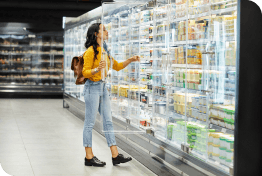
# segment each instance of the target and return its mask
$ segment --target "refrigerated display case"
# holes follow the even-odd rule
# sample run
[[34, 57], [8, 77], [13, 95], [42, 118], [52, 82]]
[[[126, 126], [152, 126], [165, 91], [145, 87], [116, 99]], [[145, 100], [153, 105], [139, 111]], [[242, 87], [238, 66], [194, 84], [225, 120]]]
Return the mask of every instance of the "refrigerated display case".
[[63, 36], [36, 35], [32, 34], [24, 35], [15, 34], [17, 35], [2, 34], [0, 37], [0, 80], [0, 90], [4, 97], [8, 94], [16, 94], [10, 97], [17, 97], [16, 95], [28, 94], [32, 93], [37, 94], [43, 94], [47, 95], [49, 93], [53, 95], [58, 95], [62, 96], [63, 72]]
[[[126, 122], [131, 126], [152, 135], [150, 139], [159, 140], [161, 144], [177, 151], [183, 150], [183, 154], [177, 154], [182, 157], [186, 156], [185, 162], [189, 161], [201, 168], [208, 170], [207, 175], [231, 175], [234, 167], [234, 148], [235, 108], [237, 71], [236, 67], [237, 59], [236, 55], [237, 35], [237, 0], [165, 0], [136, 2], [118, 1], [113, 3], [103, 2], [101, 9], [101, 22], [106, 28], [109, 34], [109, 39], [103, 42], [107, 47], [110, 54], [116, 61], [121, 62], [135, 55], [140, 55], [140, 62], [132, 63], [121, 71], [117, 72], [111, 69], [106, 80], [111, 95], [112, 113], [114, 119]], [[71, 58], [76, 55], [82, 54], [85, 50], [73, 50], [79, 45], [70, 40], [81, 33], [83, 39], [89, 23], [83, 23], [74, 28], [82, 28], [81, 26], [86, 25], [85, 31], [78, 30], [75, 35], [72, 28], [65, 31], [65, 55], [67, 67], [65, 79], [66, 93], [84, 101], [82, 96], [83, 86], [74, 85], [73, 73], [70, 69]], [[96, 18], [100, 20], [100, 15]], [[71, 51], [75, 52], [70, 55]]]

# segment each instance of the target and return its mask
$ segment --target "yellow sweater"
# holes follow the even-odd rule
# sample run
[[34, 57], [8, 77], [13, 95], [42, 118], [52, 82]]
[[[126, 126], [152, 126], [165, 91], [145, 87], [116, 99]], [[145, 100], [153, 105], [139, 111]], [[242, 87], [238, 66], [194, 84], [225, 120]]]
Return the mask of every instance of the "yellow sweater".
[[[97, 47], [97, 51], [99, 52], [97, 55], [97, 59], [94, 60], [94, 56], [95, 54], [92, 46], [90, 46], [86, 51], [84, 55], [83, 56], [84, 62], [83, 69], [82, 73], [85, 78], [87, 78], [92, 81], [96, 82], [101, 80], [101, 71], [93, 75], [92, 76], [91, 70], [99, 66], [99, 65], [101, 58], [101, 47]], [[117, 71], [118, 71], [124, 68], [123, 65], [123, 63], [119, 63], [115, 60], [112, 57], [113, 65], [113, 69]], [[108, 70], [110, 66], [110, 60], [108, 56], [106, 57], [108, 65]], [[103, 51], [104, 52], [105, 52], [104, 48]]]

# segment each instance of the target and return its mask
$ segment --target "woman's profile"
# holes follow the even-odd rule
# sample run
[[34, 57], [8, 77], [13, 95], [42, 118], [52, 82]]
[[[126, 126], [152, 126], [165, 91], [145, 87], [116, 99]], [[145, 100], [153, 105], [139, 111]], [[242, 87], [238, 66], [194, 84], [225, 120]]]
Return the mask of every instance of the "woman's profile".
[[[87, 49], [83, 56], [84, 62], [82, 74], [87, 80], [85, 83], [83, 92], [85, 101], [85, 117], [83, 133], [83, 143], [86, 152], [85, 163], [86, 166], [97, 166], [101, 167], [107, 164], [100, 160], [93, 154], [92, 149], [92, 129], [93, 129], [96, 117], [98, 110], [103, 119], [103, 127], [104, 131], [111, 131], [111, 133], [105, 133], [107, 143], [110, 148], [112, 155], [112, 161], [113, 165], [125, 163], [133, 159], [130, 157], [125, 157], [121, 154], [119, 154], [117, 148], [116, 143], [115, 136], [113, 132], [113, 128], [111, 112], [111, 106], [109, 97], [109, 93], [102, 79], [102, 70], [112, 64], [112, 68], [117, 71], [118, 71], [124, 68], [132, 62], [138, 61], [140, 60], [139, 56], [132, 57], [121, 63], [119, 63], [115, 60], [107, 55], [106, 57], [108, 65], [106, 65], [106, 61], [101, 61], [101, 56], [105, 49], [101, 47], [102, 45], [102, 41], [108, 39], [108, 33], [104, 26], [100, 23], [95, 23], [90, 26], [87, 32], [85, 47]], [[105, 70], [105, 75], [107, 74]]]

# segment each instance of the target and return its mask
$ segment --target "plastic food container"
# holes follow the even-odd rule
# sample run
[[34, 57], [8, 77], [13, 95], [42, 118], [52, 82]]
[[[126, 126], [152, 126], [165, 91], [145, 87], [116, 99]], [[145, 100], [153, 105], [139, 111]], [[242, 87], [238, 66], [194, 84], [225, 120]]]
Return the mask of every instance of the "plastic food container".
[[231, 119], [232, 119], [232, 115], [230, 111], [231, 110], [224, 109], [224, 110], [226, 114], [224, 118]]
[[205, 144], [206, 144], [207, 138], [205, 136], [201, 136], [201, 142]]
[[225, 161], [226, 159], [227, 158], [223, 156], [219, 156], [219, 159], [220, 163], [225, 164], [226, 164]]
[[218, 134], [213, 134], [213, 144], [221, 146], [220, 145], [220, 135]]
[[217, 109], [213, 109], [212, 114], [216, 117], [220, 116], [219, 115], [219, 111]]
[[224, 147], [219, 147], [219, 152], [220, 156], [222, 156], [226, 158], [227, 154], [226, 153], [226, 148]]
[[235, 111], [231, 110], [231, 119], [234, 120], [235, 120]]
[[195, 107], [196, 108], [198, 109], [199, 107], [199, 97], [195, 97], [196, 102]]
[[203, 105], [205, 105], [206, 107], [207, 103], [207, 97], [203, 97]]
[[166, 102], [158, 102], [154, 105], [157, 105], [155, 106], [156, 110], [156, 113], [163, 114], [165, 114], [166, 110]]
[[229, 119], [225, 118], [224, 117], [225, 127], [229, 129], [230, 129], [231, 125], [230, 127], [230, 123]]
[[207, 106], [202, 106], [202, 112], [205, 113], [207, 112]]
[[203, 96], [200, 96], [199, 99], [199, 105], [203, 105]]
[[226, 148], [226, 138], [224, 137], [220, 137], [220, 146], [224, 148]]
[[233, 151], [231, 150], [226, 150], [226, 158], [232, 160], [233, 158]]
[[209, 153], [213, 153], [213, 145], [208, 145], [208, 151]]
[[203, 111], [203, 106], [199, 104], [199, 108], [198, 108], [200, 113], [204, 112]]
[[213, 148], [213, 156], [214, 154], [219, 156], [220, 154], [219, 146], [220, 147], [219, 145], [212, 144]]
[[224, 111], [220, 109], [218, 112], [218, 117], [220, 118], [224, 118]]
[[187, 132], [190, 134], [191, 133], [192, 125], [187, 125]]
[[219, 120], [219, 125], [223, 127], [226, 127], [224, 120]]
[[198, 114], [198, 118], [199, 120], [203, 120], [203, 119], [202, 116], [203, 118], [202, 114], [204, 113], [199, 112]]
[[227, 114], [226, 115], [225, 109], [224, 109], [220, 111], [220, 117], [222, 118], [226, 118]]
[[212, 158], [217, 161], [219, 161], [219, 154], [215, 154], [214, 151], [212, 154]]
[[199, 119], [199, 111], [200, 110], [196, 109], [195, 114], [195, 118], [198, 119]]
[[212, 132], [210, 135], [209, 133], [208, 139], [208, 143], [212, 144], [213, 142], [213, 137]]
[[196, 106], [196, 99], [195, 98], [197, 97], [192, 97], [192, 107], [195, 108]]
[[196, 111], [196, 109], [192, 108], [192, 118], [197, 118], [195, 117]]
[[230, 159], [226, 159], [225, 161], [225, 165], [229, 166], [230, 165], [231, 165], [233, 161]]
[[[230, 149], [230, 150], [234, 149], [234, 139], [229, 139], [228, 141], [227, 139], [227, 143], [226, 146], [227, 144], [227, 149]], [[228, 147], [229, 147], [230, 148], [228, 148]]]
[[211, 118], [211, 122], [216, 125], [218, 125], [218, 122], [216, 118]]

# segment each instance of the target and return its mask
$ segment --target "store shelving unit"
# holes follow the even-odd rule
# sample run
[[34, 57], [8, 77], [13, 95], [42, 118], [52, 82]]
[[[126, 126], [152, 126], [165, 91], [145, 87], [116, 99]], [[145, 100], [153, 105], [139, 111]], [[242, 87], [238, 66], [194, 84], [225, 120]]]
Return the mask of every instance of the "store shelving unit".
[[3, 97], [20, 97], [24, 96], [28, 97], [33, 96], [46, 96], [50, 95], [54, 97], [58, 96], [62, 97], [63, 71], [63, 36], [45, 36], [29, 34], [27, 35], [12, 35], [6, 34], [4, 35], [0, 35], [0, 81], [1, 79], [0, 88], [0, 92]]

